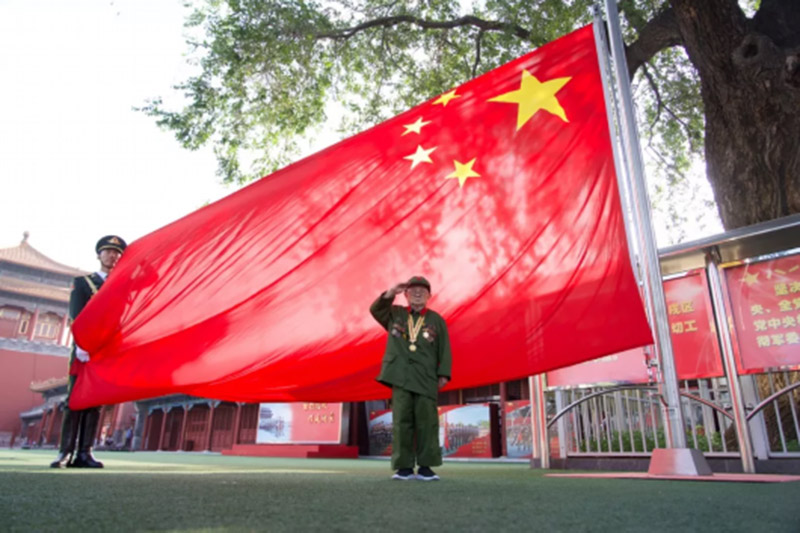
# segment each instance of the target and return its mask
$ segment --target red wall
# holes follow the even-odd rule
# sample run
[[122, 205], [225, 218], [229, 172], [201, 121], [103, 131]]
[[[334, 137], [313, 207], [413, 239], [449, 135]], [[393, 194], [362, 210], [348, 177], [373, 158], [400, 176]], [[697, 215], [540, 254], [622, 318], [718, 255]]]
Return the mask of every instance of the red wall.
[[0, 432], [18, 432], [20, 424], [19, 413], [25, 411], [43, 403], [42, 394], [30, 391], [31, 382], [63, 377], [67, 375], [68, 358], [48, 355], [0, 350]]

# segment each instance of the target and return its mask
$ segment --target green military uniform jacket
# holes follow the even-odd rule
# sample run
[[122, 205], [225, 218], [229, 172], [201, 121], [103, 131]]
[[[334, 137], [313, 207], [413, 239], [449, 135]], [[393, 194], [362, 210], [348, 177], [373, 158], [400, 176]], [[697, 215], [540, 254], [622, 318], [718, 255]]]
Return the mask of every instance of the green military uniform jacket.
[[[104, 278], [99, 274], [95, 272], [88, 275], [74, 278], [70, 295], [69, 310], [70, 318], [74, 321], [92, 297], [97, 292], [104, 282]], [[77, 375], [76, 345], [73, 342], [69, 363], [70, 375]]]
[[451, 350], [447, 326], [443, 318], [437, 313], [427, 308], [422, 311], [424, 318], [423, 326], [416, 341], [417, 351], [410, 350], [408, 319], [409, 311], [415, 324], [420, 314], [402, 306], [392, 305], [394, 299], [384, 298], [382, 293], [371, 306], [370, 311], [372, 315], [389, 333], [381, 371], [377, 379], [380, 383], [392, 387], [400, 387], [409, 391], [436, 399], [438, 392], [438, 377], [451, 377]]

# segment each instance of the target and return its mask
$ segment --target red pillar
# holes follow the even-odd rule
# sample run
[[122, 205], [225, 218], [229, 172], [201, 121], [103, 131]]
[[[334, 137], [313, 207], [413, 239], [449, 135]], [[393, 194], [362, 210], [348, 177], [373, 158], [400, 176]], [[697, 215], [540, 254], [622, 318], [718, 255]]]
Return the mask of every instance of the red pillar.
[[168, 414], [168, 410], [166, 408], [162, 408], [162, 413], [163, 413], [161, 429], [157, 450], [161, 450], [163, 447], [167, 418]]
[[40, 443], [44, 432], [45, 424], [47, 420], [48, 411], [45, 410], [42, 415], [42, 419], [41, 419], [37, 430], [36, 435], [35, 441], [37, 445]]
[[208, 425], [206, 431], [206, 444], [204, 449], [211, 452], [212, 446], [212, 440], [213, 426], [215, 406], [211, 403], [209, 403], [209, 410]]
[[507, 454], [507, 433], [508, 429], [506, 426], [506, 418], [505, 414], [506, 404], [508, 400], [507, 387], [507, 382], [500, 382], [500, 398], [499, 423], [500, 429], [501, 455], [505, 457]]
[[45, 442], [49, 443], [51, 441], [53, 429], [55, 424], [54, 424], [56, 417], [57, 410], [57, 406], [53, 406], [50, 411], [51, 411], [50, 419], [49, 420], [48, 427], [46, 435]]
[[150, 412], [148, 412], [145, 420], [142, 437], [140, 445], [142, 451], [148, 451], [147, 439], [150, 431], [149, 430], [152, 423], [152, 417]]
[[58, 345], [68, 345], [69, 335], [68, 337], [69, 314], [65, 313], [62, 319], [61, 323], [61, 327], [59, 336], [59, 340]]
[[232, 442], [232, 446], [238, 444], [239, 438], [241, 418], [242, 407], [241, 403], [237, 402], [236, 407], [235, 415], [233, 425], [233, 430], [234, 432]]
[[35, 329], [38, 321], [39, 313], [39, 309], [37, 308], [31, 318], [29, 322], [29, 328], [27, 334], [28, 340], [33, 341], [35, 333]]
[[[92, 444], [93, 446], [97, 443], [100, 438], [104, 425], [105, 416], [108, 406], [101, 406], [100, 410], [98, 423]], [[101, 445], [105, 445], [102, 442]]]
[[112, 406], [112, 415], [110, 424], [109, 429], [110, 427], [110, 435], [113, 439], [116, 432], [118, 421], [119, 423], [119, 416], [122, 408], [122, 404], [116, 404]]
[[186, 403], [183, 407], [183, 416], [178, 444], [178, 450], [182, 452], [185, 448], [185, 440], [187, 424], [189, 407]]

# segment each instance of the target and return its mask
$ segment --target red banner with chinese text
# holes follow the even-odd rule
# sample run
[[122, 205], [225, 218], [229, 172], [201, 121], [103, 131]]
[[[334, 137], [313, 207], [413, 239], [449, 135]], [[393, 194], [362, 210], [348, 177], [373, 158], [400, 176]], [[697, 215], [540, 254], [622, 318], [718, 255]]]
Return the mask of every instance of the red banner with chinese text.
[[800, 253], [790, 256], [728, 268], [724, 270], [734, 324], [734, 342], [739, 373], [759, 373], [767, 369], [800, 365]]
[[256, 439], [257, 443], [274, 444], [278, 443], [289, 444], [337, 444], [341, 442], [341, 430], [343, 403], [313, 403], [305, 402], [303, 403], [261, 403], [259, 409], [259, 419]]
[[682, 380], [717, 377], [724, 376], [724, 371], [706, 274], [702, 269], [664, 282], [664, 287], [673, 349], [678, 377]]

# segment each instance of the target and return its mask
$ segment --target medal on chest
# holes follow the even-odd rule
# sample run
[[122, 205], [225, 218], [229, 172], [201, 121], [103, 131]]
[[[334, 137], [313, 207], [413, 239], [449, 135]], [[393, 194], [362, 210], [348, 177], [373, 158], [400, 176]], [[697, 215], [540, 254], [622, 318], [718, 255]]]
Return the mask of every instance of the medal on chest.
[[408, 319], [409, 341], [410, 341], [409, 350], [413, 352], [417, 350], [416, 342], [420, 332], [424, 324], [424, 315], [421, 314], [415, 322], [409, 312]]

